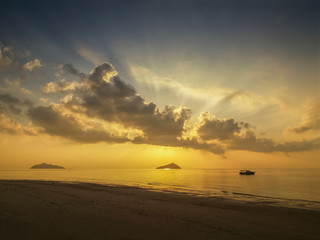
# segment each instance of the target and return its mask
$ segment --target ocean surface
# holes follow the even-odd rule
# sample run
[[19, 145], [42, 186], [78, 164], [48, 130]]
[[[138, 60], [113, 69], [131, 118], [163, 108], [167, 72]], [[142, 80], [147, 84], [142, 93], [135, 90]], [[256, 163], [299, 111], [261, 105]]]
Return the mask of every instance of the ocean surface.
[[75, 182], [83, 182], [96, 183], [110, 185], [120, 185], [140, 187], [155, 191], [172, 192], [210, 197], [221, 197], [230, 199], [252, 201], [256, 203], [263, 203], [313, 209], [320, 210], [320, 169], [255, 169], [256, 174], [247, 176], [239, 175], [239, 169], [187, 169], [175, 170], [153, 169], [71, 169], [53, 170], [25, 169], [23, 170], [0, 170], [0, 179], [49, 180]]

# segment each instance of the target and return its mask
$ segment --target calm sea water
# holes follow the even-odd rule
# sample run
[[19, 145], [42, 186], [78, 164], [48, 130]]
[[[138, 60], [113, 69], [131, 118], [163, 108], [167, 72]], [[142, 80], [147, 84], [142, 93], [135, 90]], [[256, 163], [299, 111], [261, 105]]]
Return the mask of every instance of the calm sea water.
[[102, 184], [135, 186], [160, 191], [165, 191], [182, 192], [188, 194], [211, 196], [216, 196], [234, 199], [242, 199], [259, 202], [268, 202], [282, 203], [286, 205], [315, 208], [320, 207], [320, 169], [256, 169], [256, 175], [248, 176], [243, 176], [238, 174], [238, 170], [222, 169], [193, 169], [171, 170], [143, 169], [100, 169], [94, 170], [90, 169], [40, 170], [27, 169], [29, 170], [0, 170], [0, 179], [22, 179], [47, 180], [99, 183]]

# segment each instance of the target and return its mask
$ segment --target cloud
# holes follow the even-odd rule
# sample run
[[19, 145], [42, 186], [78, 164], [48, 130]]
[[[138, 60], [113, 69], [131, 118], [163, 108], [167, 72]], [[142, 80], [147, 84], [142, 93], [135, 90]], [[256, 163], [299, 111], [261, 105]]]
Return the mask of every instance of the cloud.
[[8, 111], [12, 113], [17, 115], [21, 114], [22, 109], [21, 111], [20, 107], [30, 107], [34, 104], [31, 101], [27, 100], [20, 100], [19, 98], [15, 97], [8, 93], [1, 93], [0, 91], [0, 106], [3, 110]]
[[39, 102], [43, 104], [47, 104], [49, 101], [49, 99], [47, 98], [39, 98]]
[[[7, 46], [3, 45], [0, 41], [0, 71], [3, 72], [14, 70], [19, 73], [23, 70], [27, 70], [31, 71], [35, 68], [37, 68], [41, 67], [41, 64], [39, 59], [35, 59], [31, 61], [30, 60], [31, 53], [23, 48], [19, 48], [10, 46]], [[3, 79], [0, 79], [0, 83], [1, 81]], [[24, 63], [26, 64], [21, 64]]]
[[54, 136], [58, 136], [70, 139], [77, 142], [86, 143], [104, 142], [113, 143], [121, 143], [129, 141], [128, 137], [122, 136], [117, 136], [113, 135], [102, 129], [89, 128], [73, 115], [67, 114], [62, 113], [58, 108], [51, 105], [46, 107], [41, 106], [34, 108], [29, 108], [28, 114], [33, 122], [36, 126], [41, 127], [43, 132]]
[[22, 87], [18, 89], [20, 92], [26, 95], [30, 95], [33, 93], [31, 91], [25, 88]]
[[[0, 114], [8, 113], [21, 114], [21, 108], [28, 108], [27, 115], [32, 122], [34, 128], [41, 129], [37, 132], [69, 139], [76, 142], [85, 143], [94, 143], [98, 142], [144, 144], [194, 149], [222, 155], [228, 150], [242, 150], [260, 152], [290, 152], [311, 150], [320, 148], [319, 138], [309, 140], [278, 143], [268, 138], [259, 138], [251, 124], [230, 118], [218, 118], [208, 113], [201, 113], [198, 123], [193, 122], [191, 109], [184, 107], [179, 107], [168, 105], [160, 109], [154, 102], [148, 102], [138, 93], [134, 87], [121, 80], [116, 70], [108, 63], [104, 63], [94, 68], [88, 75], [81, 73], [70, 64], [60, 65], [60, 73], [76, 75], [79, 81], [69, 81], [62, 79], [45, 84], [42, 89], [44, 93], [59, 93], [60, 103], [51, 103], [47, 100], [42, 99], [44, 106], [33, 107], [32, 103], [15, 97], [7, 93], [0, 93]], [[243, 94], [236, 92], [224, 100], [228, 101]], [[12, 131], [13, 127], [1, 127], [7, 131]], [[2, 126], [15, 126], [7, 122]]]
[[58, 93], [75, 90], [76, 88], [81, 86], [81, 83], [75, 81], [71, 82], [67, 82], [65, 79], [61, 79], [57, 81], [50, 82], [42, 86], [42, 92], [47, 94], [52, 93]]
[[[136, 144], [148, 144], [165, 146], [184, 147], [205, 150], [220, 154], [224, 152], [221, 146], [200, 142], [196, 139], [188, 138], [181, 138], [185, 131], [185, 124], [191, 117], [191, 110], [183, 107], [166, 106], [161, 111], [153, 102], [146, 102], [144, 98], [137, 93], [134, 87], [122, 81], [119, 77], [117, 72], [110, 63], [104, 63], [94, 68], [94, 70], [77, 84], [63, 80], [48, 83], [43, 87], [43, 91], [47, 93], [62, 92], [69, 91], [68, 95], [64, 96], [61, 100], [61, 106], [67, 109], [74, 114], [81, 114], [91, 119], [99, 119], [109, 123], [115, 123], [120, 124], [125, 128], [135, 129], [143, 133], [130, 140], [127, 137], [126, 141], [131, 141]], [[52, 123], [44, 126], [44, 121], [38, 121], [34, 114], [35, 110], [31, 110], [29, 114], [35, 124], [44, 128], [46, 133], [62, 135], [65, 131], [57, 132], [61, 128], [51, 130]], [[72, 120], [71, 115], [59, 115], [59, 122], [66, 121], [65, 126], [69, 124], [76, 126], [78, 125]], [[52, 113], [53, 109], [41, 108], [39, 113], [48, 111]], [[66, 137], [77, 140], [77, 137], [71, 137], [69, 133]], [[78, 127], [73, 132], [81, 132]], [[75, 74], [79, 73], [70, 69]], [[111, 137], [107, 141], [111, 141]], [[50, 115], [48, 113], [43, 115]]]
[[198, 125], [197, 131], [200, 137], [205, 140], [210, 140], [217, 139], [222, 141], [225, 140], [232, 139], [238, 134], [239, 134], [242, 129], [248, 129], [250, 125], [247, 123], [241, 122], [237, 122], [233, 119], [221, 119], [212, 117], [209, 113], [206, 112], [201, 115], [200, 119], [200, 123]]
[[17, 121], [8, 117], [4, 114], [3, 114], [1, 110], [1, 105], [0, 107], [0, 132], [3, 133], [13, 135], [35, 135], [37, 131], [34, 127], [30, 126], [24, 126], [22, 125]]
[[94, 69], [88, 77], [86, 83], [82, 89], [78, 91], [70, 98], [64, 104], [71, 109], [80, 109], [89, 117], [96, 117], [107, 121], [120, 123], [126, 127], [132, 127], [142, 130], [150, 141], [157, 141], [160, 139], [175, 139], [181, 136], [184, 129], [184, 122], [189, 119], [191, 114], [191, 110], [186, 108], [176, 108], [173, 106], [166, 106], [162, 111], [158, 109], [154, 103], [145, 101], [136, 91], [132, 86], [123, 82], [119, 77], [111, 64], [105, 63]]
[[27, 70], [31, 72], [32, 71], [35, 69], [37, 69], [41, 67], [42, 66], [40, 61], [39, 59], [35, 59], [31, 61], [24, 64], [23, 67], [24, 70]]
[[13, 80], [9, 80], [5, 78], [4, 81], [4, 83], [7, 85], [4, 87], [0, 87], [0, 91], [7, 92], [19, 92], [25, 95], [30, 95], [33, 93], [30, 90], [24, 87], [21, 87], [21, 82], [22, 82], [20, 78]]
[[[77, 81], [68, 81], [64, 78], [62, 78], [56, 81], [52, 81], [47, 83], [42, 86], [42, 92], [47, 94], [54, 93], [60, 93], [75, 90], [75, 89], [80, 87], [83, 83], [84, 77], [85, 79], [85, 74], [76, 69], [72, 64], [63, 64], [59, 65], [59, 70], [56, 74], [57, 77], [64, 77], [69, 78], [68, 74], [75, 76]], [[80, 82], [77, 80], [81, 80]]]
[[20, 104], [22, 103], [21, 100], [13, 96], [8, 93], [0, 93], [0, 102], [3, 102], [7, 104]]
[[64, 74], [70, 74], [75, 75], [80, 77], [81, 79], [85, 77], [85, 74], [80, 72], [80, 71], [75, 68], [72, 64], [61, 64], [59, 67], [58, 77], [59, 76], [60, 76]]
[[320, 99], [314, 99], [309, 105], [309, 109], [308, 111], [303, 118], [300, 123], [296, 126], [288, 128], [289, 131], [292, 132], [299, 134], [304, 133], [308, 131], [316, 131], [320, 130]]
[[137, 136], [138, 134], [132, 138], [130, 138], [130, 132], [126, 131], [123, 132], [113, 133], [104, 128], [91, 125], [84, 121], [83, 121], [73, 114], [64, 113], [60, 105], [51, 105], [47, 107], [41, 106], [34, 108], [33, 107], [29, 109], [28, 114], [34, 125], [42, 129], [39, 131], [53, 136], [58, 136], [72, 140], [76, 142], [85, 143], [107, 142], [108, 143], [121, 143], [130, 142], [134, 144], [148, 144], [166, 146], [186, 148], [192, 148], [192, 149], [208, 151], [217, 154], [223, 154], [225, 150], [223, 147], [217, 144], [211, 144], [201, 143], [194, 139], [170, 139], [167, 142], [163, 141], [159, 142], [148, 139], [143, 135]]
[[72, 64], [64, 64], [60, 65], [60, 67], [63, 72], [72, 73], [70, 74], [78, 75], [79, 73], [80, 72], [76, 69], [74, 67]]
[[197, 140], [199, 139], [193, 138], [181, 138], [173, 139], [171, 138], [166, 141], [159, 139], [161, 138], [151, 139], [151, 140], [141, 137], [136, 137], [132, 142], [132, 143], [137, 144], [146, 144], [164, 146], [171, 147], [175, 147], [191, 149], [200, 150], [208, 152], [215, 154], [224, 155], [225, 151], [226, 150], [224, 146], [218, 143], [208, 143]]
[[0, 42], [0, 70], [3, 70], [9, 68], [12, 64], [14, 59], [13, 56], [12, 49], [9, 47], [3, 46]]
[[227, 149], [234, 150], [242, 150], [258, 152], [294, 152], [318, 149], [320, 146], [319, 138], [311, 139], [313, 140], [293, 141], [289, 141], [282, 143], [275, 143], [272, 139], [268, 138], [259, 138], [257, 137], [253, 127], [248, 123], [242, 122], [238, 122], [231, 118], [229, 119], [220, 119], [212, 116], [208, 113], [203, 113], [200, 118], [199, 122], [196, 127], [196, 130], [199, 138], [203, 140], [212, 141], [212, 140], [224, 142], [226, 145]]
[[319, 149], [320, 147], [320, 138], [316, 138], [311, 140], [295, 141], [289, 141], [282, 143], [275, 143], [272, 139], [264, 138], [257, 138], [253, 131], [247, 131], [243, 136], [237, 137], [233, 140], [229, 146], [229, 149], [244, 150], [258, 152], [283, 152], [287, 153]]

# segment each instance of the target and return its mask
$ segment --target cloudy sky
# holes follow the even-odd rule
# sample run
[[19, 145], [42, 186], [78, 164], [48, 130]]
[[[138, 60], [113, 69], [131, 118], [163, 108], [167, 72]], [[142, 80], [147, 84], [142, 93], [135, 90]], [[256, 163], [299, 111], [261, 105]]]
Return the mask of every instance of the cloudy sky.
[[159, 0], [120, 0], [116, 1], [80, 0], [31, 1], [3, 0], [0, 9], [0, 168], [23, 168], [39, 162], [48, 162], [63, 165], [67, 167], [151, 168], [171, 162], [187, 167], [205, 168], [320, 167], [320, 6], [318, 1], [301, 0], [279, 1]]

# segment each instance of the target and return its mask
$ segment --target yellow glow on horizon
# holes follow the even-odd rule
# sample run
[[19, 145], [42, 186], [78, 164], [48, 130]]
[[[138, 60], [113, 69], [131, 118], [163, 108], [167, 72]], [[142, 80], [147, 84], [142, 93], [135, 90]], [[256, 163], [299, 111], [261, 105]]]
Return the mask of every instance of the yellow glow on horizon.
[[318, 158], [320, 151], [313, 151], [293, 153], [289, 156], [282, 153], [260, 153], [244, 151], [227, 151], [226, 158], [206, 152], [182, 148], [156, 146], [141, 144], [109, 144], [105, 143], [87, 144], [82, 144], [76, 143], [57, 137], [52, 137], [44, 135], [36, 136], [24, 136], [0, 135], [1, 156], [0, 169], [25, 169], [29, 168], [33, 165], [45, 162], [50, 164], [61, 165], [67, 168], [97, 168], [140, 168], [153, 169], [159, 166], [174, 162], [183, 169], [194, 168], [227, 168], [236, 169], [247, 168], [251, 169], [262, 168], [320, 168], [320, 163]]

